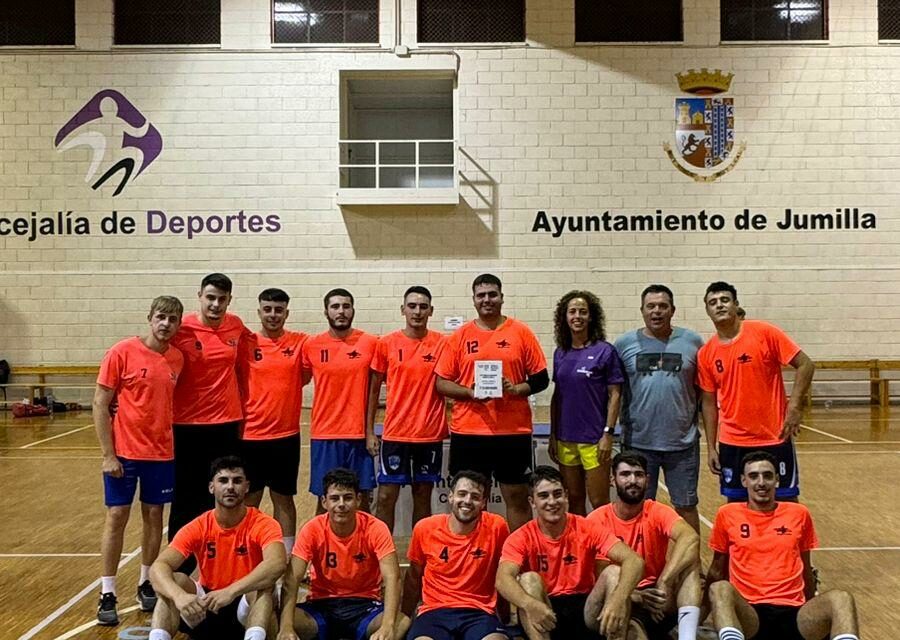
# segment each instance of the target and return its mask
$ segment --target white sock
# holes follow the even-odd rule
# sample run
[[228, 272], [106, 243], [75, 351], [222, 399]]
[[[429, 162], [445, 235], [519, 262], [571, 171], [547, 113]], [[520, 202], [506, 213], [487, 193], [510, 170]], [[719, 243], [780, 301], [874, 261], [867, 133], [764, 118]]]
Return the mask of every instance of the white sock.
[[149, 576], [150, 566], [142, 564], [140, 568], [140, 576], [138, 584], [143, 584], [144, 582], [149, 580]]
[[148, 640], [172, 640], [171, 635], [167, 631], [160, 629], [152, 629], [148, 637]]
[[678, 636], [679, 640], [696, 640], [696, 634], [699, 623], [700, 609], [695, 606], [684, 606], [678, 608]]
[[858, 635], [852, 634], [839, 634], [841, 635], [834, 636], [833, 640], [859, 640], [859, 639]]
[[287, 558], [290, 563], [291, 554], [295, 543], [295, 536], [283, 536], [283, 542], [286, 549]]
[[745, 640], [744, 634], [739, 630], [733, 627], [723, 627], [719, 632], [719, 640]]
[[102, 576], [101, 579], [101, 593], [111, 593], [116, 596], [116, 576]]
[[264, 628], [257, 626], [247, 628], [244, 636], [244, 640], [265, 640], [266, 637], [266, 633]]

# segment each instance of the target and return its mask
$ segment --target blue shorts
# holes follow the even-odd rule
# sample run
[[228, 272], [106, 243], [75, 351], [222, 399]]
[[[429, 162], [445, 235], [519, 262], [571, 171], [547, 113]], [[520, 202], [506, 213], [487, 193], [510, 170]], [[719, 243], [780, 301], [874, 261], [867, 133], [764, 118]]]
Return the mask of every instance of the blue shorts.
[[661, 471], [664, 473], [665, 482], [673, 506], [682, 508], [687, 507], [695, 507], [698, 503], [698, 484], [700, 461], [700, 453], [699, 440], [693, 445], [681, 451], [670, 451], [650, 450], [634, 447], [628, 450], [638, 452], [646, 457], [648, 464], [647, 474], [648, 481], [645, 497], [655, 500]]
[[316, 622], [318, 633], [318, 640], [365, 640], [368, 628], [372, 621], [384, 611], [383, 603], [365, 598], [351, 597], [343, 598], [337, 597], [311, 600], [298, 604], [297, 607], [307, 613]]
[[379, 459], [378, 484], [396, 484], [407, 485], [413, 483], [436, 483], [441, 480], [441, 475], [443, 459], [443, 442], [397, 442], [382, 440]]
[[103, 474], [105, 501], [107, 507], [131, 505], [138, 485], [140, 481], [140, 501], [145, 504], [160, 505], [172, 502], [174, 489], [174, 461], [143, 461], [129, 460], [119, 457], [124, 473], [122, 477], [115, 478], [107, 474]]
[[496, 615], [489, 614], [479, 609], [449, 608], [443, 608], [429, 611], [423, 614], [418, 615], [413, 622], [407, 637], [413, 640], [418, 637], [426, 636], [436, 640], [481, 640], [492, 633], [507, 634], [504, 626]]
[[789, 439], [779, 444], [767, 446], [739, 446], [719, 443], [719, 459], [721, 468], [720, 483], [720, 492], [729, 501], [746, 501], [748, 497], [747, 491], [741, 483], [741, 463], [744, 456], [753, 451], [764, 451], [773, 455], [776, 459], [778, 467], [776, 471], [779, 476], [779, 483], [776, 489], [776, 498], [780, 499], [793, 498], [799, 496], [799, 472], [793, 438]]
[[376, 488], [374, 465], [373, 459], [366, 447], [365, 439], [345, 439], [323, 440], [311, 439], [310, 458], [311, 462], [309, 492], [317, 496], [324, 495], [323, 477], [326, 473], [335, 468], [342, 467], [353, 471], [358, 475], [361, 491], [368, 491]]

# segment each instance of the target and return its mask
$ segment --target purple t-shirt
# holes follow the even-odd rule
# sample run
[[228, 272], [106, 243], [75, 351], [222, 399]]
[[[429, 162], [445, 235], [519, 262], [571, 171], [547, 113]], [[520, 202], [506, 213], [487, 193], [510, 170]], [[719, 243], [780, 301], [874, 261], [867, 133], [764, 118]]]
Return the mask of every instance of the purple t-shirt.
[[564, 350], [557, 348], [554, 353], [553, 380], [555, 384], [559, 406], [559, 423], [556, 430], [556, 440], [579, 443], [596, 443], [601, 439], [606, 423], [608, 399], [608, 384], [623, 384], [625, 380], [622, 363], [616, 350], [610, 343], [602, 341], [580, 349]]

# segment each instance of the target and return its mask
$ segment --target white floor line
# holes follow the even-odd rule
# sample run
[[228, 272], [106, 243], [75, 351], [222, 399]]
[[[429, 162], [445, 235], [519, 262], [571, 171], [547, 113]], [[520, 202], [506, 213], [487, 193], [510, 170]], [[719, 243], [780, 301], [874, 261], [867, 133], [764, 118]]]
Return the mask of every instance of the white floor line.
[[[0, 553], [0, 558], [77, 558], [100, 557], [101, 553]], [[120, 555], [125, 558], [127, 554], [123, 553]]]
[[[62, 635], [56, 637], [54, 640], [67, 640], [97, 625], [97, 621], [93, 620], [69, 631]], [[134, 605], [117, 612], [121, 614], [129, 613], [139, 609], [140, 605]]]
[[34, 442], [18, 447], [20, 449], [27, 449], [39, 444], [50, 441], [88, 429], [93, 427], [93, 424], [89, 424], [63, 433]]
[[838, 450], [816, 451], [796, 451], [797, 455], [851, 455], [856, 454], [863, 455], [896, 454], [900, 453], [900, 451], [890, 450], [851, 450], [842, 449]]
[[801, 428], [814, 432], [818, 434], [826, 436], [845, 443], [854, 443], [850, 440], [815, 428], [802, 424], [801, 423]]
[[[712, 529], [713, 523], [699, 512], [699, 507], [698, 512], [699, 519], [707, 528]], [[658, 480], [658, 487], [664, 490], [667, 494], [671, 495], [667, 487], [662, 480]]]
[[34, 461], [53, 460], [101, 460], [103, 456], [52, 456], [30, 455], [24, 455], [22, 456], [0, 456], [0, 459], [13, 460], [30, 460]]
[[900, 551], [900, 547], [896, 546], [885, 546], [881, 547], [827, 547], [815, 548], [814, 551], [818, 552], [822, 551], [829, 552], [846, 552], [861, 551], [868, 552], [873, 551], [877, 552], [892, 551]]
[[[54, 611], [23, 635], [17, 640], [29, 640], [53, 622], [95, 589], [100, 585], [100, 578], [97, 578], [69, 600]], [[141, 551], [140, 546], [127, 554], [119, 563], [117, 567], [121, 568], [140, 555]], [[164, 527], [162, 534], [166, 534], [168, 527]]]

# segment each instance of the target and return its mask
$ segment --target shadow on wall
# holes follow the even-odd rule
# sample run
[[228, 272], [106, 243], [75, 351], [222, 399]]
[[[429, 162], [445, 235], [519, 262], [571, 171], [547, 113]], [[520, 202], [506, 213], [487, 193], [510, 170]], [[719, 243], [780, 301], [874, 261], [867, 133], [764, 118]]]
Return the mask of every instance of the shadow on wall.
[[477, 258], [494, 258], [498, 256], [498, 185], [494, 178], [464, 150], [460, 148], [459, 188], [460, 196], [458, 205], [346, 205], [341, 207], [346, 228], [357, 258], [380, 259]]

